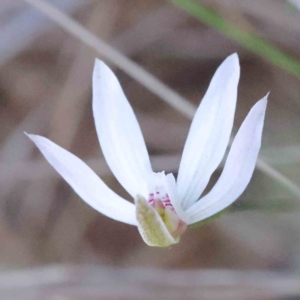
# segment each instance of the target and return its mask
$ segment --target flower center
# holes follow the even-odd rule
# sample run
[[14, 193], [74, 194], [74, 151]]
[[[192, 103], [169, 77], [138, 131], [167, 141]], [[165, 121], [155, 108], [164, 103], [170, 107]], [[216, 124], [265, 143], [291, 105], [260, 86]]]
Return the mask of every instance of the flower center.
[[160, 216], [169, 231], [174, 238], [176, 238], [180, 236], [187, 228], [187, 224], [180, 219], [177, 214], [171, 202], [168, 194], [161, 188], [156, 188], [156, 189], [155, 193], [150, 193], [149, 195], [148, 202], [157, 212]]

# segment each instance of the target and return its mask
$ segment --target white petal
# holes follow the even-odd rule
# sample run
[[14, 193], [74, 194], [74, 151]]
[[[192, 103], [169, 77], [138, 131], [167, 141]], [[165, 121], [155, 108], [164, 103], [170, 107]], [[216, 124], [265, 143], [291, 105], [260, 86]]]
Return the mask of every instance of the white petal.
[[188, 224], [190, 223], [190, 220], [188, 214], [182, 209], [181, 202], [180, 198], [178, 196], [176, 182], [174, 177], [172, 173], [166, 175], [166, 182], [167, 192], [169, 196], [171, 203], [173, 206], [179, 218], [183, 221]]
[[138, 224], [138, 228], [141, 235], [146, 244], [150, 245], [148, 246], [165, 247], [169, 246], [172, 244], [178, 243], [179, 238], [174, 239], [166, 227], [166, 226], [159, 215], [148, 203], [142, 196], [138, 195], [135, 200], [136, 208], [136, 216]]
[[27, 134], [30, 139], [35, 143], [47, 160], [54, 168], [70, 185], [79, 196], [88, 204], [101, 213], [113, 219], [130, 224], [135, 225], [137, 224], [135, 216], [135, 205], [129, 202], [120, 197], [107, 187], [99, 177], [80, 159], [51, 141], [43, 137], [31, 134]]
[[197, 201], [205, 188], [212, 174], [220, 163], [225, 153], [229, 140], [232, 129], [237, 96], [237, 89], [240, 73], [239, 63], [237, 54], [233, 54], [226, 59], [217, 70], [212, 79], [208, 89], [196, 113], [192, 123], [184, 149], [179, 170], [177, 183], [179, 195], [183, 202], [183, 208], [187, 208]]
[[265, 113], [267, 102], [267, 96], [255, 104], [247, 116], [240, 128], [233, 142], [225, 164], [224, 169], [218, 181], [210, 192], [186, 211], [190, 214], [192, 224], [193, 223], [200, 221], [213, 215], [227, 207], [239, 197], [245, 189], [249, 182], [252, 176], [261, 144], [261, 139]]
[[122, 186], [135, 198], [137, 194], [143, 194], [147, 193], [145, 190], [149, 176], [151, 176], [152, 171], [148, 154], [142, 134], [139, 125], [132, 109], [115, 75], [103, 62], [96, 60], [93, 75], [93, 109], [95, 122], [98, 136], [103, 153], [108, 165]]

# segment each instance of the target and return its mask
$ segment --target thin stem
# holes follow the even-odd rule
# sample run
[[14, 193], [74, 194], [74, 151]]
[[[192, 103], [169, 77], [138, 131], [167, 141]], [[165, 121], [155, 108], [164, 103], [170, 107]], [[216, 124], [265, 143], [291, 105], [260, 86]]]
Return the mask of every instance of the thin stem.
[[289, 73], [300, 79], [300, 62], [288, 54], [279, 49], [271, 43], [256, 35], [240, 28], [225, 19], [219, 14], [213, 10], [199, 3], [192, 0], [169, 0], [174, 4], [181, 8], [207, 25], [214, 28], [219, 31], [227, 37], [239, 43], [245, 48], [258, 55]]

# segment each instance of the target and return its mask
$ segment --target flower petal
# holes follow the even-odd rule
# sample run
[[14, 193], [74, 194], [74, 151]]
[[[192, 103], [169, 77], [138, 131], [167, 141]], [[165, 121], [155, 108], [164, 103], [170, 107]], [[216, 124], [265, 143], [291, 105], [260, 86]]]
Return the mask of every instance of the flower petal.
[[38, 135], [26, 134], [36, 145], [50, 164], [70, 185], [79, 196], [88, 204], [101, 213], [113, 219], [133, 225], [137, 224], [135, 216], [135, 205], [129, 202], [120, 197], [107, 187], [103, 182], [84, 162], [74, 155], [47, 139]]
[[237, 96], [237, 89], [240, 73], [239, 63], [237, 54], [233, 54], [226, 59], [217, 70], [212, 79], [208, 89], [196, 113], [192, 123], [184, 149], [180, 165], [177, 182], [179, 195], [183, 202], [183, 208], [187, 208], [197, 201], [205, 188], [212, 174], [220, 163], [225, 153], [229, 140], [232, 129]]
[[225, 164], [224, 169], [218, 181], [210, 192], [191, 207], [187, 211], [190, 215], [192, 223], [198, 222], [211, 216], [224, 209], [232, 203], [242, 194], [249, 182], [252, 176], [261, 144], [261, 139], [267, 101], [267, 95], [261, 100], [256, 103], [250, 111], [240, 128], [233, 142]]
[[152, 173], [149, 157], [139, 125], [132, 109], [115, 75], [103, 62], [96, 60], [93, 75], [93, 108], [95, 123], [100, 144], [107, 163], [117, 179], [124, 188], [135, 198], [137, 194], [142, 194], [146, 196], [147, 182]]
[[174, 239], [166, 227], [166, 226], [159, 215], [148, 203], [142, 196], [138, 195], [135, 199], [136, 209], [136, 217], [138, 224], [138, 228], [141, 235], [146, 244], [150, 246], [165, 247], [169, 246], [173, 244], [178, 243], [179, 238]]

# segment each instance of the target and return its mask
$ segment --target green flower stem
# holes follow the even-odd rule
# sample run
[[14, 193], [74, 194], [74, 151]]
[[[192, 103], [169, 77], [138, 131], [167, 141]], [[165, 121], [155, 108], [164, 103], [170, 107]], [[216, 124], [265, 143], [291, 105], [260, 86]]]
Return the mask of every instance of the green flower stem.
[[220, 14], [205, 6], [192, 0], [170, 0], [171, 2], [195, 17], [207, 25], [212, 27], [219, 31], [229, 38], [237, 42], [247, 49], [260, 56], [289, 73], [300, 79], [300, 62], [288, 54], [280, 50], [275, 46], [273, 44], [254, 34], [246, 31], [240, 28], [223, 18]]

